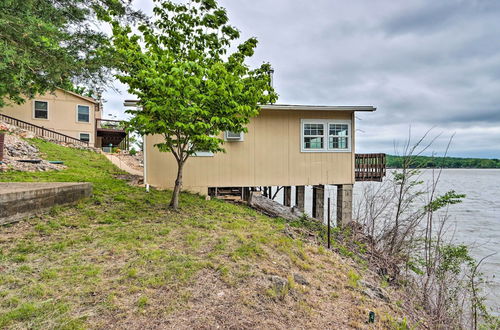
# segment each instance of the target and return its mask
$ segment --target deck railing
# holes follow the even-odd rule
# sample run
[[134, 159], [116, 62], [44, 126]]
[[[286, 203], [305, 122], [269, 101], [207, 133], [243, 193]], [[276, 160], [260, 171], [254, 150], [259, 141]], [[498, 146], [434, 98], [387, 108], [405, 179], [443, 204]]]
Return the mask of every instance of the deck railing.
[[120, 120], [114, 120], [97, 118], [95, 120], [95, 125], [96, 131], [99, 130], [107, 130], [120, 131], [124, 131], [124, 121]]
[[2, 114], [0, 114], [0, 119], [8, 124], [16, 126], [22, 129], [30, 131], [39, 136], [67, 143], [82, 144], [80, 145], [88, 146], [89, 142], [72, 137], [44, 127], [40, 126]]
[[377, 154], [355, 154], [355, 181], [374, 181], [381, 182], [386, 174], [386, 155], [382, 153]]

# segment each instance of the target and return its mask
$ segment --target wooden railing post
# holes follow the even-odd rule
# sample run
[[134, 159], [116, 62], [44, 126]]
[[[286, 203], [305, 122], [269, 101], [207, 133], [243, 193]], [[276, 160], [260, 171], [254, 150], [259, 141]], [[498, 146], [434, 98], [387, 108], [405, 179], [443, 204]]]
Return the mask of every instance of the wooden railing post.
[[0, 161], [2, 161], [3, 160], [4, 148], [5, 133], [4, 132], [0, 132]]

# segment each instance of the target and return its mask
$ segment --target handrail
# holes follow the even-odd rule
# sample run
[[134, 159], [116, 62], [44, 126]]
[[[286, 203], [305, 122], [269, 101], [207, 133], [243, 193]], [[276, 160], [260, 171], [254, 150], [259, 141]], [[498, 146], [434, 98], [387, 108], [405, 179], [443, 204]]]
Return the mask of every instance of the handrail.
[[386, 174], [386, 155], [382, 153], [377, 154], [355, 154], [355, 181], [376, 181], [381, 182]]
[[40, 136], [52, 138], [62, 142], [69, 143], [67, 142], [79, 143], [88, 146], [90, 141], [84, 141], [49, 129], [9, 116], [0, 113], [0, 119], [5, 122], [9, 124], [14, 125], [23, 129], [29, 130]]

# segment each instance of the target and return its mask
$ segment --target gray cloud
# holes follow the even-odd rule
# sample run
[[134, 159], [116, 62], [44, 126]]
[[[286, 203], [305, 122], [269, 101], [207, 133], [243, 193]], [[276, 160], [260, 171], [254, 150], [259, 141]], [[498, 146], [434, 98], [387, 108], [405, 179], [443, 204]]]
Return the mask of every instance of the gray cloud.
[[[311, 2], [299, 0], [260, 0], [248, 1], [220, 0], [221, 4], [227, 8], [232, 23], [242, 31], [242, 38], [256, 36], [259, 40], [259, 46], [250, 64], [257, 65], [265, 61], [271, 62], [275, 69], [275, 85], [280, 95], [280, 103], [348, 105], [376, 105], [379, 111], [372, 114], [360, 114], [358, 138], [358, 150], [369, 152], [392, 152], [394, 141], [405, 140], [410, 124], [415, 137], [433, 126], [446, 137], [456, 133], [451, 153], [457, 155], [500, 157], [500, 42], [497, 35], [500, 30], [500, 2], [495, 0], [471, 1], [451, 0], [363, 1], [359, 0], [345, 1], [318, 0]], [[121, 102], [129, 95], [108, 93], [109, 102], [104, 109], [121, 109]], [[142, 8], [151, 9], [150, 1], [136, 2]]]

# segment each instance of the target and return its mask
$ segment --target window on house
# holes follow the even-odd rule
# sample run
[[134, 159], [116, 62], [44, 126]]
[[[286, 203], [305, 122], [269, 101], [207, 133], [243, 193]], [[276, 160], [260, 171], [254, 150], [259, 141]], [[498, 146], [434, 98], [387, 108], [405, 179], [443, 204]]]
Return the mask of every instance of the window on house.
[[90, 142], [90, 133], [80, 133], [79, 135], [79, 139], [82, 141]]
[[302, 147], [301, 151], [305, 152], [309, 151], [314, 152], [326, 152], [347, 151], [351, 151], [351, 135], [350, 131], [351, 123], [347, 120], [328, 120], [314, 119], [312, 120], [302, 120]]
[[303, 148], [306, 150], [316, 150], [324, 148], [324, 131], [325, 131], [323, 123], [305, 123], [303, 126]]
[[82, 105], [78, 105], [77, 108], [77, 121], [80, 122], [86, 122], [86, 123], [90, 122], [90, 107], [88, 106]]
[[349, 133], [349, 128], [348, 124], [329, 124], [329, 144], [328, 149], [348, 149], [349, 147], [348, 143]]
[[37, 119], [48, 119], [48, 102], [44, 101], [35, 101], [34, 104], [34, 118]]
[[243, 132], [237, 132], [226, 131], [225, 134], [225, 140], [228, 141], [243, 141], [244, 138], [242, 137], [244, 136]]

